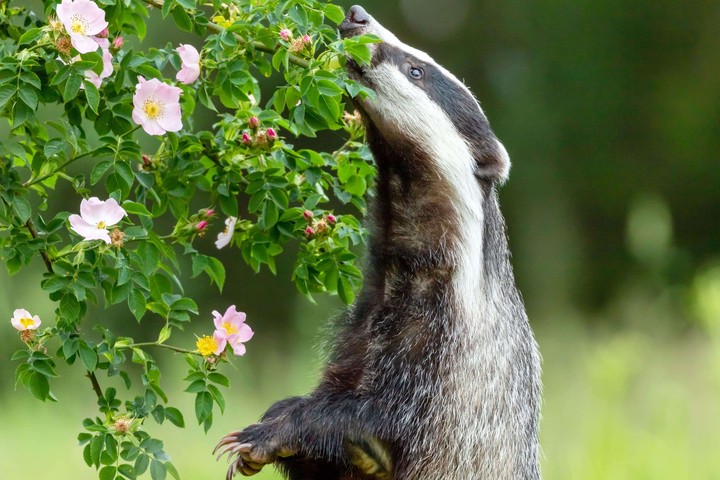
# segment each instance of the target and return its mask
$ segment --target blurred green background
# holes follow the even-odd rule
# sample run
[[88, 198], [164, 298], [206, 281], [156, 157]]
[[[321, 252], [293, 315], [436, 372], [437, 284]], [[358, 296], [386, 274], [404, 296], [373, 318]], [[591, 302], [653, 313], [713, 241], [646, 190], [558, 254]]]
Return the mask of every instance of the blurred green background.
[[[544, 359], [543, 470], [545, 479], [720, 479], [720, 285], [720, 3], [716, 0], [554, 1], [444, 0], [367, 1], [362, 6], [404, 41], [426, 51], [472, 88], [513, 160], [511, 179], [499, 192], [508, 223], [516, 273]], [[297, 295], [290, 281], [292, 250], [278, 266], [278, 276], [251, 273], [234, 251], [221, 251], [229, 276], [222, 296], [203, 280], [187, 283], [204, 316], [235, 303], [256, 332], [246, 355], [224, 370], [232, 380], [227, 409], [206, 436], [193, 422], [193, 397], [182, 393], [183, 360], [156, 351], [164, 366], [164, 383], [187, 417], [187, 428], [149, 426], [164, 442], [184, 479], [223, 479], [225, 467], [209, 455], [219, 437], [256, 419], [272, 401], [311, 390], [322, 366], [323, 326], [343, 309], [336, 298], [318, 298], [318, 306]], [[94, 395], [78, 366], [59, 368], [62, 377], [52, 385], [60, 403], [40, 404], [26, 391], [14, 388], [11, 353], [22, 346], [8, 322], [14, 308], [24, 307], [51, 323], [54, 307], [39, 290], [41, 260], [12, 279], [0, 270], [0, 310], [8, 321], [0, 337], [0, 476], [5, 480], [97, 478], [84, 464], [75, 440], [82, 419], [96, 414]], [[160, 325], [149, 315], [139, 327], [124, 308], [91, 312], [105, 317], [114, 330], [142, 339], [154, 337]], [[187, 41], [199, 47], [201, 39], [183, 34], [154, 15], [145, 46]], [[198, 323], [175, 342], [193, 345], [194, 336], [210, 332]], [[58, 190], [56, 200], [63, 209], [74, 210], [77, 198], [65, 196]], [[201, 251], [214, 255], [214, 232], [197, 243]], [[257, 478], [278, 478], [270, 468]], [[319, 139], [331, 149], [338, 138]]]

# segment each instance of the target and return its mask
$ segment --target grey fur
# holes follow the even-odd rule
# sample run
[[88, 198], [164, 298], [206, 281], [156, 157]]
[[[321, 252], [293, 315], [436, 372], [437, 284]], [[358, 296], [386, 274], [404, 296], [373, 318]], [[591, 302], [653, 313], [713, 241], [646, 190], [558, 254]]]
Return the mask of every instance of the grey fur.
[[[342, 34], [376, 33], [384, 42], [373, 47], [373, 62], [368, 68], [350, 64], [350, 75], [377, 91], [377, 99], [358, 103], [367, 125], [367, 140], [375, 156], [379, 172], [376, 199], [370, 216], [372, 225], [365, 284], [355, 304], [339, 327], [321, 384], [308, 396], [282, 400], [268, 410], [261, 422], [226, 436], [218, 446], [236, 457], [227, 476], [256, 473], [266, 463], [276, 462], [292, 480], [324, 479], [331, 480], [534, 480], [539, 479], [538, 419], [541, 392], [539, 354], [512, 271], [503, 218], [497, 201], [496, 184], [505, 180], [509, 167], [508, 154], [493, 134], [479, 105], [463, 84], [423, 53], [404, 45], [359, 7], [353, 7], [341, 27]], [[421, 65], [427, 72], [422, 82], [407, 75], [408, 66]], [[445, 102], [442, 91], [450, 87], [458, 98]]]

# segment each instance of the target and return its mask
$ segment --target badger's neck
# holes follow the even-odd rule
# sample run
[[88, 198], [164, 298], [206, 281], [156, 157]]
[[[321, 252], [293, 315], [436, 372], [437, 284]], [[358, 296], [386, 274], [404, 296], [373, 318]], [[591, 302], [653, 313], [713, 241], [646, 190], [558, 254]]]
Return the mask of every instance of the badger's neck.
[[411, 141], [387, 141], [375, 128], [369, 127], [368, 140], [378, 166], [378, 185], [372, 213], [374, 229], [370, 247], [373, 275], [369, 280], [387, 292], [389, 280], [395, 275], [430, 277], [441, 280], [454, 291], [454, 298], [466, 312], [477, 311], [479, 300], [489, 280], [500, 280], [497, 275], [508, 276], [505, 281], [513, 286], [512, 272], [509, 268], [503, 218], [500, 213], [493, 186], [479, 182], [469, 169], [464, 175], [457, 166], [464, 160], [451, 156], [467, 154], [462, 148], [446, 149], [448, 158], [431, 155]]

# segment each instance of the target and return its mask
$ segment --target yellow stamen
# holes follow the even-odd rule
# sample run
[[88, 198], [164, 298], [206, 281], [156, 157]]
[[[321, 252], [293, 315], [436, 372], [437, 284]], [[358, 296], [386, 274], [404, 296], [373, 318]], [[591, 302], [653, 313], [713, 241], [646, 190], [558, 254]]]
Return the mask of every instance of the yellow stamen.
[[99, 223], [98, 221], [97, 228], [100, 229], [106, 229], [106, 222], [102, 221], [100, 221]]
[[85, 35], [88, 27], [88, 22], [83, 18], [78, 15], [74, 15], [71, 20], [71, 29], [72, 33], [81, 35]]
[[200, 337], [196, 343], [196, 345], [200, 354], [205, 357], [212, 355], [218, 347], [217, 343], [213, 337], [209, 336]]
[[164, 107], [162, 103], [156, 99], [151, 97], [147, 99], [143, 102], [142, 108], [144, 112], [149, 119], [154, 120], [163, 116], [164, 111]]
[[235, 326], [228, 322], [223, 322], [223, 327], [226, 331], [228, 335], [231, 335], [239, 332], [239, 331]]
[[19, 323], [26, 329], [32, 326], [34, 326], [35, 322], [32, 318], [28, 318], [26, 317], [21, 319], [20, 318]]

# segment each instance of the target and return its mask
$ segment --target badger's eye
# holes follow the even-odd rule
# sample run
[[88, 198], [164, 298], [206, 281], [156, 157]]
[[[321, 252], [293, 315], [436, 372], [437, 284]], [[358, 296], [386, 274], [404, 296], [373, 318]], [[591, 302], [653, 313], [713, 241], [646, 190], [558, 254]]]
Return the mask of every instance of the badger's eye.
[[411, 67], [409, 71], [409, 75], [414, 79], [418, 80], [422, 78], [424, 74], [424, 72], [421, 68], [417, 67]]

